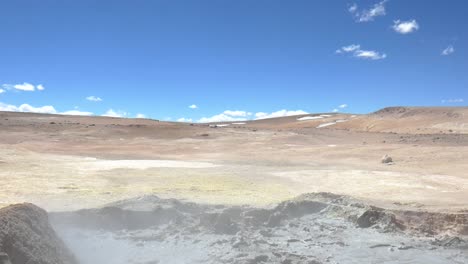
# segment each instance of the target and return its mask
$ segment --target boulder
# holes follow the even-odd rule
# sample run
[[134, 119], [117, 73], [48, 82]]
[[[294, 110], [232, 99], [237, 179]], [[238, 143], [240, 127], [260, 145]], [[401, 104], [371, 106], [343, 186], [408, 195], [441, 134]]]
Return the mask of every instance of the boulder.
[[32, 204], [21, 204], [13, 205], [0, 209], [0, 264], [76, 264], [78, 263], [72, 254], [58, 237], [49, 222], [48, 215], [46, 211]]
[[386, 155], [382, 157], [381, 162], [385, 164], [393, 163], [393, 160], [390, 156]]

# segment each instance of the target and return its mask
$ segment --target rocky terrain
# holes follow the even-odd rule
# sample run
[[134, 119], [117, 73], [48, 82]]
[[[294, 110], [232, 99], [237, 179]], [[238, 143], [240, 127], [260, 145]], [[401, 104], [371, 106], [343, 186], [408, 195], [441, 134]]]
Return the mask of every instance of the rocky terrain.
[[83, 264], [102, 263], [284, 263], [466, 263], [468, 259], [468, 213], [442, 214], [387, 210], [368, 205], [349, 197], [325, 193], [303, 195], [295, 199], [283, 202], [272, 208], [256, 208], [245, 206], [202, 205], [171, 199], [161, 199], [155, 196], [148, 196], [117, 202], [98, 209], [89, 209], [66, 213], [53, 213], [52, 219], [59, 233], [76, 253]]
[[49, 222], [47, 213], [42, 209], [31, 204], [17, 204], [0, 209], [0, 264], [78, 264], [75, 258], [56, 234]]

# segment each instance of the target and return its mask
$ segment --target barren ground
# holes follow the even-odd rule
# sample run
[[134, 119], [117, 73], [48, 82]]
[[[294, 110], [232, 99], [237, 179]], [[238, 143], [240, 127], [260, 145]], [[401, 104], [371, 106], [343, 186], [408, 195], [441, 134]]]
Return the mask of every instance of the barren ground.
[[[53, 227], [81, 264], [111, 263], [118, 264], [194, 263], [233, 264], [274, 263], [314, 264], [321, 263], [467, 263], [468, 255], [468, 108], [402, 108], [385, 108], [370, 115], [319, 114], [235, 123], [209, 124], [191, 124], [160, 122], [154, 120], [61, 116], [0, 112], [0, 207], [13, 203], [30, 202], [49, 210]], [[7, 252], [0, 252], [0, 257], [14, 259], [14, 250], [7, 248]], [[386, 154], [393, 158], [393, 164], [383, 164], [380, 159]]]
[[[391, 108], [369, 115], [328, 114], [307, 120], [291, 117], [256, 121], [214, 128], [207, 125], [160, 122], [152, 120], [61, 116], [2, 112], [0, 118], [0, 206], [21, 202], [32, 202], [50, 211], [59, 211], [95, 207], [118, 200], [149, 194], [167, 198], [176, 198], [199, 203], [266, 206], [295, 197], [303, 193], [326, 192], [348, 195], [385, 208], [455, 212], [468, 209], [468, 143], [467, 124], [468, 110], [464, 108]], [[395, 162], [391, 165], [381, 164], [380, 159], [387, 153]]]

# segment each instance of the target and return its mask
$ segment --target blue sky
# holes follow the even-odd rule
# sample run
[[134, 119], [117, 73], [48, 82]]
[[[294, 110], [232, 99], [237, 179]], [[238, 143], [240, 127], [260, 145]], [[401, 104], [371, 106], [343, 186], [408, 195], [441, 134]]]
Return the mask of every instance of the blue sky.
[[126, 117], [144, 116], [159, 119], [203, 121], [250, 119], [301, 113], [339, 111], [357, 113], [365, 113], [387, 106], [403, 105], [420, 106], [464, 106], [468, 97], [468, 33], [467, 0], [438, 0], [338, 1], [215, 0], [185, 1], [172, 0], [140, 1], [88, 1], [16, 0], [0, 2], [0, 110], [125, 116]]

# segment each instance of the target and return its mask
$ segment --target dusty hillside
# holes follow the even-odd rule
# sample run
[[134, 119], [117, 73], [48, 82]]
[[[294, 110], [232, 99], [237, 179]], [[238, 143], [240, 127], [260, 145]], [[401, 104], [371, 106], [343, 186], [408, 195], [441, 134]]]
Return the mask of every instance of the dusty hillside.
[[250, 121], [243, 123], [220, 123], [224, 126], [227, 125], [237, 127], [247, 127], [253, 129], [274, 129], [278, 130], [317, 129], [339, 129], [360, 132], [373, 132], [415, 134], [468, 134], [468, 107], [388, 107], [369, 114], [360, 115], [341, 113], [320, 113]]
[[370, 114], [357, 117], [344, 123], [337, 124], [335, 128], [347, 129], [357, 131], [384, 132], [419, 134], [441, 134], [443, 133], [468, 134], [468, 107], [460, 107], [454, 108], [440, 107], [388, 107]]
[[327, 113], [313, 114], [258, 120], [246, 123], [246, 126], [253, 128], [274, 129], [293, 129], [310, 128], [341, 129], [362, 132], [377, 132], [392, 133], [415, 134], [445, 134], [449, 133], [458, 134], [468, 134], [468, 107], [388, 107], [369, 114], [359, 115], [340, 113]]

